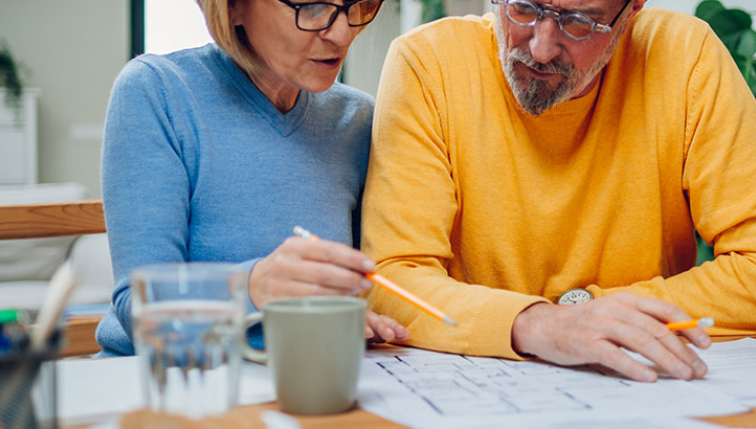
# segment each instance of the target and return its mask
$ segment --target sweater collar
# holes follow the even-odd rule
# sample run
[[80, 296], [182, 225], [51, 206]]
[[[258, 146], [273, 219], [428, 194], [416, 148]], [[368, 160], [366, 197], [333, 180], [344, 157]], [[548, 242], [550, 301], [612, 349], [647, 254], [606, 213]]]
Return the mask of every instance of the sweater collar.
[[311, 92], [300, 90], [294, 106], [291, 110], [282, 114], [236, 63], [223, 51], [217, 45], [212, 44], [218, 62], [229, 74], [233, 83], [242, 95], [269, 123], [275, 129], [284, 137], [291, 135], [303, 122], [311, 102]]

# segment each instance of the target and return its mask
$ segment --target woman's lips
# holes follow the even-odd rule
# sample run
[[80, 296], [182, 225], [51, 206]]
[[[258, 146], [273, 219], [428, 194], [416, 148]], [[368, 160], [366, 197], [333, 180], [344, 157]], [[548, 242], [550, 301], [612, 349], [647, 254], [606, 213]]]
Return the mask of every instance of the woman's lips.
[[338, 68], [341, 64], [341, 58], [336, 57], [338, 58], [316, 59], [312, 60], [317, 66], [328, 69], [333, 69]]

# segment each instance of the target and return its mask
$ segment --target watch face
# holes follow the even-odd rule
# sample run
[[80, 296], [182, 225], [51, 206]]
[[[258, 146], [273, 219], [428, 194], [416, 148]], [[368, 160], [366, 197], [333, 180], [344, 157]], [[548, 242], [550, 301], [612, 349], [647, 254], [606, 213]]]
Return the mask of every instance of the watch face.
[[562, 294], [558, 301], [558, 305], [570, 305], [584, 303], [590, 301], [592, 298], [592, 294], [586, 290], [582, 289], [572, 289]]

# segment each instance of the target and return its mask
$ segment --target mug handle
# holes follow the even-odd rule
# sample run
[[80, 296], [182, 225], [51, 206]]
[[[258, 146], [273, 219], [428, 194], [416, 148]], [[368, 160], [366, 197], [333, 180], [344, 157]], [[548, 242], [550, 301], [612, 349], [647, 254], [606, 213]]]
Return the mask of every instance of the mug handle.
[[[242, 344], [242, 355], [245, 359], [262, 364], [267, 364], [267, 352], [257, 350], [251, 347], [244, 337]], [[261, 322], [263, 316], [262, 312], [248, 314], [245, 318], [244, 323], [245, 331], [252, 325]]]

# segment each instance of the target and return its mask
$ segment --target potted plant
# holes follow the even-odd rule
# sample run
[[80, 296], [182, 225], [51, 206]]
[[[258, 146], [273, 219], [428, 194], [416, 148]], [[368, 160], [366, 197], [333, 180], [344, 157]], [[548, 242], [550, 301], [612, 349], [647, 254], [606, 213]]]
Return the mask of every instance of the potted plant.
[[726, 9], [719, 0], [704, 0], [697, 6], [695, 15], [708, 23], [727, 48], [731, 54], [752, 92], [756, 95], [756, 50], [756, 30], [752, 29], [753, 22], [751, 16], [742, 9]]
[[0, 43], [0, 86], [6, 89], [4, 100], [5, 105], [15, 111], [16, 115], [19, 115], [22, 101], [23, 84], [20, 75], [20, 65], [14, 59], [7, 43], [3, 39]]
[[[756, 47], [756, 31], [752, 28], [753, 24], [751, 16], [746, 12], [740, 9], [726, 9], [719, 0], [704, 0], [696, 7], [695, 16], [707, 22], [729, 51], [755, 97], [756, 95]], [[713, 249], [696, 233], [698, 248], [697, 265], [714, 258]]]
[[421, 22], [426, 23], [438, 19], [442, 18], [446, 16], [445, 5], [444, 0], [418, 0], [422, 5]]

